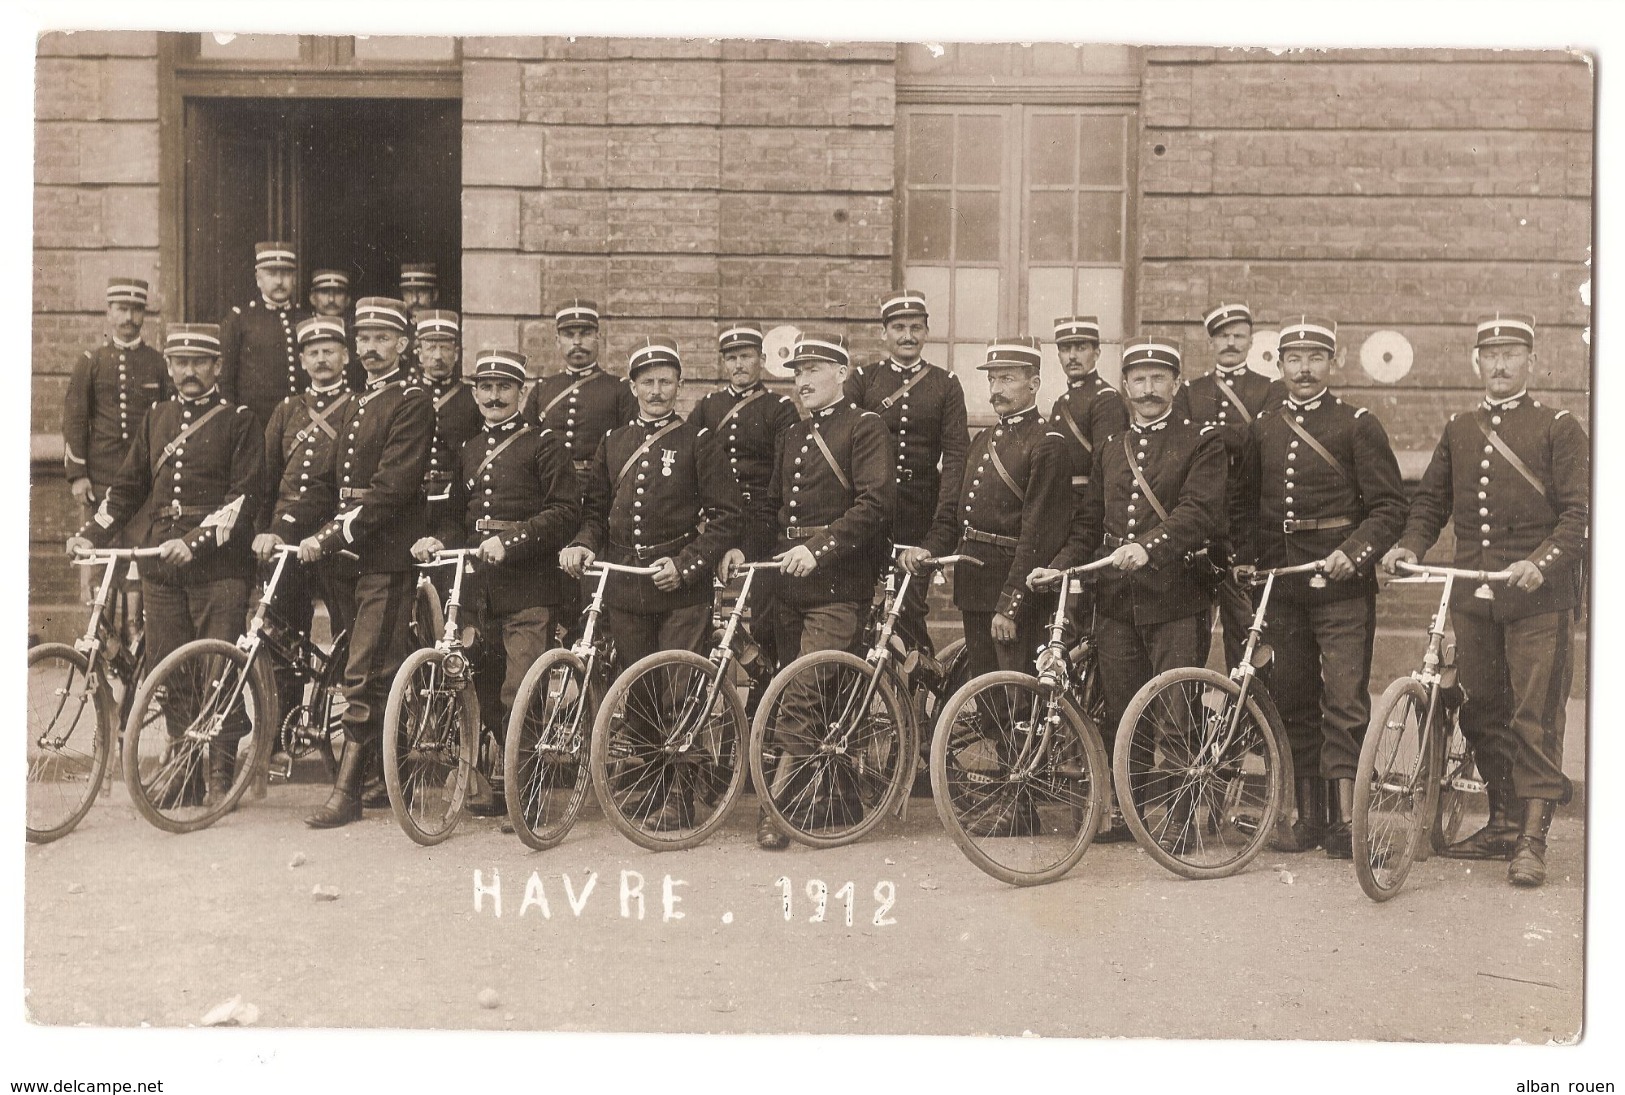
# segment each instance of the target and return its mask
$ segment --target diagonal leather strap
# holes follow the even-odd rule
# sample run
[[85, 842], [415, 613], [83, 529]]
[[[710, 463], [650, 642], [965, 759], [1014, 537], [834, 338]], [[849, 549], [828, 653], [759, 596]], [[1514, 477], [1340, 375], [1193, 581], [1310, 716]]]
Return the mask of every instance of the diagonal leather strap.
[[480, 477], [495, 460], [503, 452], [522, 436], [530, 432], [531, 427], [527, 424], [519, 427], [504, 441], [488, 452], [473, 474], [472, 479], [477, 482]]
[[445, 407], [450, 400], [456, 396], [463, 386], [459, 381], [449, 386], [445, 393], [438, 397], [434, 401], [434, 407], [437, 412]]
[[295, 436], [294, 442], [295, 446], [302, 444], [313, 435], [313, 431], [318, 429], [327, 435], [329, 439], [337, 439], [337, 430], [331, 423], [331, 419], [349, 400], [350, 394], [346, 392], [335, 399], [325, 411], [318, 411], [307, 404], [307, 411], [309, 415], [309, 421], [304, 429], [300, 430]]
[[617, 491], [635, 463], [657, 442], [663, 437], [682, 424], [683, 419], [674, 417], [673, 421], [648, 436], [644, 440], [625, 462], [620, 469], [616, 476], [615, 484]]
[[594, 369], [565, 388], [542, 408], [538, 415], [538, 420], [544, 419], [549, 412], [564, 399], [598, 374], [600, 370]]
[[812, 439], [820, 451], [826, 462], [844, 489], [850, 493], [852, 488], [850, 481], [838, 464], [816, 425], [809, 426]]
[[930, 366], [922, 362], [913, 375], [899, 388], [890, 395], [882, 400], [880, 406], [881, 411], [887, 410], [907, 393], [911, 388], [924, 379]]
[[1545, 500], [1550, 501], [1547, 489], [1527, 465], [1507, 444], [1480, 413], [1474, 413], [1474, 421], [1485, 438], [1496, 450]]
[[164, 448], [153, 465], [152, 471], [156, 473], [172, 458], [176, 450], [205, 424], [224, 410], [228, 404], [217, 403], [188, 426], [180, 431]]
[[731, 420], [740, 413], [744, 406], [766, 394], [765, 389], [758, 388], [738, 400], [718, 422], [716, 427], [718, 431]]
[[1214, 371], [1213, 376], [1215, 383], [1242, 417], [1244, 424], [1250, 424], [1254, 418], [1231, 385], [1218, 372]]
[[1155, 494], [1146, 478], [1138, 467], [1129, 438], [1129, 430], [1122, 434], [1123, 450], [1133, 478], [1160, 520], [1165, 522], [1168, 518], [1167, 512]]
[[1083, 433], [1080, 427], [1063, 398], [1058, 407], [1059, 414], [1071, 434], [1087, 453], [1092, 454], [1092, 445]]
[[1346, 467], [1331, 454], [1325, 447], [1296, 421], [1289, 408], [1283, 410], [1281, 417], [1288, 427], [1347, 482], [1351, 485], [1355, 485], [1355, 480]]
[[1025, 500], [1025, 492], [1017, 483], [1008, 471], [998, 453], [993, 439], [989, 437], [988, 454], [992, 462], [994, 469], [1007, 488], [1014, 494], [1018, 501], [1024, 504]]

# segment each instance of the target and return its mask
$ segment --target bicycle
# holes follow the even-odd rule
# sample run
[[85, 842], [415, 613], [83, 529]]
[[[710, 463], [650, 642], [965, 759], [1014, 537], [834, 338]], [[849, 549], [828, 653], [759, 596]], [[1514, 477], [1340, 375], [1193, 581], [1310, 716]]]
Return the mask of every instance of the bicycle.
[[739, 659], [740, 624], [757, 571], [780, 569], [778, 561], [739, 565], [746, 578], [708, 658], [685, 650], [656, 651], [631, 665], [615, 681], [599, 707], [592, 732], [590, 758], [593, 787], [602, 811], [616, 828], [635, 843], [654, 852], [698, 846], [722, 825], [743, 788], [746, 766], [743, 752], [749, 739], [749, 727], [736, 679], [744, 675]]
[[595, 561], [586, 567], [583, 575], [599, 579], [584, 613], [581, 635], [571, 647], [548, 650], [531, 665], [521, 682], [508, 718], [503, 764], [508, 819], [523, 844], [543, 851], [560, 843], [572, 827], [584, 802], [591, 770], [589, 755], [593, 720], [608, 685], [610, 668], [615, 662], [613, 637], [600, 637], [597, 627], [610, 574], [652, 575], [658, 569]]
[[1037, 674], [1010, 670], [990, 672], [967, 681], [945, 704], [931, 741], [930, 770], [934, 804], [946, 831], [969, 860], [987, 874], [1011, 885], [1038, 885], [1061, 878], [1077, 864], [1098, 832], [1109, 796], [1110, 767], [1096, 721], [1101, 703], [1095, 672], [1092, 636], [1070, 648], [1065, 638], [1067, 604], [1080, 576], [1111, 564], [1109, 558], [1061, 571], [1053, 583], [1060, 588], [1047, 642], [1038, 655]]
[[1352, 829], [1354, 867], [1362, 889], [1372, 901], [1388, 901], [1400, 891], [1414, 862], [1427, 857], [1428, 845], [1438, 851], [1453, 838], [1464, 814], [1467, 795], [1483, 791], [1483, 782], [1472, 778], [1474, 760], [1459, 726], [1460, 688], [1456, 682], [1453, 649], [1445, 646], [1445, 629], [1453, 586], [1457, 578], [1487, 583], [1509, 579], [1509, 571], [1488, 572], [1399, 562], [1396, 567], [1413, 576], [1389, 583], [1443, 583], [1438, 608], [1431, 620], [1421, 667], [1392, 682], [1377, 701], [1362, 746], [1355, 775]]
[[[272, 663], [293, 672], [303, 682], [320, 681], [311, 700], [311, 712], [320, 711], [321, 721], [288, 738], [297, 749], [316, 748], [319, 735], [331, 764], [331, 708], [343, 657], [326, 654], [281, 622], [271, 609], [290, 557], [297, 555], [297, 546], [281, 545], [246, 630], [235, 642], [201, 638], [181, 645], [155, 666], [135, 696], [124, 730], [124, 775], [133, 805], [155, 827], [178, 833], [205, 828], [235, 808], [252, 781], [266, 773], [273, 742], [283, 728]], [[295, 726], [304, 726], [306, 704], [289, 714]]]
[[[918, 714], [912, 702], [903, 702], [910, 693], [898, 663], [908, 654], [893, 632], [913, 575], [894, 565], [886, 577], [879, 625], [864, 657], [842, 650], [815, 651], [792, 660], [775, 675], [764, 694], [751, 729], [749, 762], [764, 808], [780, 829], [799, 842], [816, 848], [849, 844], [870, 831], [895, 804], [899, 818], [906, 818], [907, 796], [918, 760]], [[965, 555], [950, 555], [922, 561], [921, 573], [961, 561], [981, 566], [981, 561]]]
[[[112, 595], [119, 568], [135, 558], [156, 557], [158, 548], [140, 549], [100, 549], [81, 554], [73, 565], [104, 567], [85, 630], [73, 643], [41, 643], [28, 650], [28, 734], [26, 835], [29, 843], [46, 843], [65, 837], [84, 819], [98, 795], [110, 788], [107, 778], [119, 728], [132, 703], [144, 660], [144, 636], [126, 643], [127, 623], [122, 597], [118, 620], [109, 621]], [[122, 685], [117, 702], [112, 695], [111, 681]]]
[[1122, 815], [1138, 844], [1162, 866], [1188, 879], [1229, 877], [1244, 868], [1266, 847], [1287, 794], [1290, 759], [1280, 718], [1258, 673], [1271, 660], [1271, 649], [1261, 641], [1268, 604], [1276, 578], [1302, 573], [1312, 573], [1311, 585], [1324, 584], [1321, 560], [1309, 563], [1260, 571], [1238, 567], [1237, 578], [1262, 588], [1239, 663], [1226, 675], [1200, 667], [1175, 668], [1154, 676], [1131, 699], [1117, 728], [1113, 752], [1114, 787]]

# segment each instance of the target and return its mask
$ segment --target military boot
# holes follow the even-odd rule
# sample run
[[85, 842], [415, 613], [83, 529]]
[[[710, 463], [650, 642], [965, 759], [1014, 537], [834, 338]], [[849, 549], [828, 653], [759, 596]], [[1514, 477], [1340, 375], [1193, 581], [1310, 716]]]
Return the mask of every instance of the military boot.
[[334, 787], [327, 801], [315, 812], [304, 819], [307, 826], [320, 829], [339, 827], [361, 819], [362, 811], [359, 795], [363, 776], [365, 747], [348, 740], [345, 745]]
[[756, 833], [756, 844], [764, 850], [777, 851], [787, 849], [791, 839], [775, 823], [764, 808], [759, 808], [759, 812]]
[[206, 779], [206, 805], [213, 807], [224, 801], [229, 795], [235, 773], [235, 743], [228, 745], [221, 741], [216, 741], [210, 748]]
[[1519, 833], [1519, 825], [1515, 812], [1517, 808], [1510, 777], [1510, 765], [1496, 757], [1481, 755], [1478, 764], [1485, 778], [1489, 810], [1489, 817], [1485, 826], [1462, 840], [1448, 845], [1441, 854], [1449, 858], [1482, 860], [1487, 859], [1507, 859], [1512, 855]]
[[1335, 795], [1336, 822], [1327, 829], [1324, 841], [1327, 858], [1352, 859], [1352, 820], [1354, 789], [1354, 780], [1350, 778], [1339, 778], [1328, 782], [1333, 784]]
[[1291, 826], [1272, 840], [1270, 846], [1273, 850], [1287, 852], [1307, 852], [1321, 845], [1326, 834], [1325, 809], [1325, 783], [1317, 777], [1296, 779], [1295, 789], [1298, 818]]
[[1508, 879], [1512, 884], [1522, 887], [1537, 887], [1544, 883], [1546, 876], [1545, 854], [1548, 834], [1555, 807], [1554, 801], [1546, 799], [1525, 799], [1520, 801], [1524, 811], [1522, 825], [1517, 838], [1508, 871]]

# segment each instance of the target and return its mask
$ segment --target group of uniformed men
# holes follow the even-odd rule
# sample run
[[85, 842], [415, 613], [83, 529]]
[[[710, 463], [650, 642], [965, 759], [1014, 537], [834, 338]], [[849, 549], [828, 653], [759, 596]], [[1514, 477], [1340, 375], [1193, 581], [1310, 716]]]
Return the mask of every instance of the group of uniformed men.
[[[930, 318], [922, 293], [899, 291], [880, 304], [885, 360], [853, 368], [843, 335], [807, 332], [788, 357], [799, 407], [762, 385], [763, 330], [747, 321], [726, 325], [717, 344], [726, 380], [685, 418], [675, 412], [683, 355], [670, 337], [641, 338], [622, 379], [601, 367], [598, 305], [572, 298], [554, 312], [563, 369], [533, 382], [523, 353], [480, 350], [468, 384], [459, 373], [459, 316], [432, 306], [433, 267], [406, 267], [401, 298], [363, 297], [346, 323], [344, 274], [319, 270], [312, 279], [313, 316], [292, 311], [294, 249], [277, 241], [256, 248], [258, 299], [216, 325], [170, 324], [162, 357], [139, 341], [148, 288], [136, 278], [114, 279], [107, 291], [110, 338], [76, 367], [66, 416], [68, 479], [91, 513], [68, 550], [111, 543], [141, 510], [162, 556], [140, 572], [151, 664], [188, 639], [239, 634], [256, 561], [293, 542], [317, 579], [297, 583], [295, 620], [308, 627], [313, 590], [352, 637], [344, 679], [346, 747], [332, 794], [307, 824], [343, 826], [382, 797], [369, 789], [390, 680], [409, 652], [414, 563], [451, 544], [475, 548], [481, 561], [472, 614], [507, 664], [486, 710], [506, 709], [525, 670], [578, 615], [579, 579], [595, 558], [657, 569], [609, 586], [605, 617], [625, 664], [659, 649], [703, 650], [711, 617], [712, 579], [745, 561], [780, 559], [784, 568], [753, 605], [753, 636], [773, 665], [816, 650], [853, 647], [893, 543], [908, 571], [953, 550], [981, 560], [954, 577], [970, 673], [1031, 666], [1042, 641], [1046, 598], [1032, 592], [1068, 566], [1109, 555], [1113, 565], [1077, 614], [1095, 632], [1109, 733], [1137, 690], [1157, 672], [1207, 661], [1212, 608], [1218, 606], [1227, 663], [1237, 659], [1252, 615], [1252, 597], [1225, 560], [1268, 568], [1320, 560], [1325, 581], [1282, 579], [1269, 612], [1275, 691], [1293, 752], [1297, 821], [1276, 847], [1348, 858], [1354, 769], [1367, 720], [1378, 566], [1419, 559], [1453, 521], [1458, 565], [1513, 575], [1489, 600], [1466, 592], [1453, 603], [1466, 729], [1489, 790], [1489, 822], [1448, 854], [1508, 860], [1511, 882], [1539, 886], [1553, 807], [1567, 793], [1560, 756], [1588, 519], [1588, 439], [1572, 415], [1542, 406], [1526, 389], [1536, 358], [1533, 318], [1500, 312], [1478, 322], [1473, 352], [1486, 397], [1450, 420], [1414, 499], [1408, 500], [1382, 423], [1327, 389], [1338, 348], [1335, 322], [1299, 315], [1280, 325], [1278, 381], [1247, 367], [1254, 315], [1244, 303], [1220, 303], [1204, 317], [1216, 367], [1186, 383], [1179, 347], [1147, 337], [1125, 343], [1119, 390], [1096, 374], [1101, 328], [1092, 315], [1058, 318], [1053, 333], [1068, 387], [1046, 418], [1037, 408], [1042, 344], [1028, 335], [995, 340], [982, 365], [996, 422], [971, 439], [960, 380], [922, 358]], [[930, 665], [924, 594], [906, 604], [900, 629]], [[190, 795], [220, 794], [230, 772], [210, 771]], [[756, 839], [766, 849], [787, 844], [763, 814]], [[1127, 837], [1117, 817], [1100, 839]], [[1032, 820], [1003, 820], [1013, 836]]]

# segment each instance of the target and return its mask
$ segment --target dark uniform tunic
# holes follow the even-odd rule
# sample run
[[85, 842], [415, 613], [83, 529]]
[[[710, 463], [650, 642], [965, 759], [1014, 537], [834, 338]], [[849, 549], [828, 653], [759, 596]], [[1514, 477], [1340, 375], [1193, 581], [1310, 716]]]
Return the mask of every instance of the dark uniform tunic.
[[532, 388], [525, 401], [523, 413], [528, 422], [553, 431], [563, 442], [585, 488], [587, 473], [601, 441], [608, 432], [633, 420], [638, 414], [637, 401], [627, 381], [594, 366], [577, 373], [567, 369], [539, 380]]
[[1067, 390], [1053, 405], [1050, 420], [1052, 428], [1061, 435], [1070, 470], [1071, 482], [1080, 497], [1094, 464], [1095, 457], [1109, 437], [1129, 427], [1129, 413], [1121, 393], [1092, 371], [1079, 381], [1069, 381]]
[[674, 560], [682, 584], [672, 592], [659, 591], [650, 576], [617, 574], [610, 577], [605, 596], [610, 626], [625, 665], [662, 647], [700, 650], [710, 618], [713, 570], [726, 551], [740, 545], [741, 509], [739, 486], [722, 452], [706, 430], [673, 414], [652, 423], [639, 418], [608, 433], [597, 448], [583, 501], [582, 524], [575, 541], [607, 562], [644, 567], [663, 557]]
[[[1589, 517], [1589, 448], [1587, 434], [1567, 411], [1555, 411], [1524, 394], [1496, 403], [1486, 399], [1477, 408], [1451, 417], [1415, 497], [1400, 545], [1422, 557], [1452, 519], [1456, 535], [1455, 566], [1494, 572], [1522, 559], [1533, 563], [1544, 574], [1543, 584], [1531, 594], [1498, 582], [1489, 601], [1475, 596], [1476, 583], [1457, 581], [1451, 605], [1460, 682], [1468, 698], [1461, 712], [1461, 724], [1480, 754], [1509, 763], [1516, 797], [1561, 799], [1568, 784], [1560, 772], [1566, 703], [1572, 681], [1572, 613], [1579, 605]], [[1488, 440], [1481, 426], [1493, 431], [1541, 484], [1540, 491]]]
[[254, 573], [250, 548], [263, 471], [263, 433], [251, 412], [213, 391], [197, 401], [178, 399], [156, 404], [134, 434], [130, 451], [95, 515], [79, 532], [97, 546], [106, 546], [137, 511], [150, 500], [150, 523], [143, 546], [156, 546], [174, 538], [185, 541], [192, 553], [192, 561], [178, 568], [154, 559], [141, 562], [148, 655], [152, 665], [183, 643], [199, 637], [234, 639], [242, 632], [248, 582]]
[[[1098, 583], [1096, 640], [1109, 726], [1115, 726], [1136, 690], [1158, 672], [1201, 663], [1205, 653], [1209, 594], [1185, 566], [1185, 556], [1225, 532], [1225, 449], [1215, 430], [1178, 419], [1170, 413], [1152, 424], [1136, 424], [1111, 438], [1096, 456], [1096, 463], [1065, 542], [1052, 565], [1062, 569], [1110, 554], [1129, 541], [1140, 544], [1147, 552], [1149, 564], [1135, 571], [1102, 570]], [[1161, 519], [1136, 482], [1123, 439], [1133, 459], [1168, 515]]]
[[[1260, 567], [1296, 566], [1342, 551], [1357, 570], [1355, 577], [1313, 589], [1306, 574], [1277, 580], [1269, 608], [1269, 636], [1276, 655], [1275, 678], [1288, 686], [1279, 689], [1278, 706], [1294, 752], [1294, 771], [1302, 777], [1353, 778], [1369, 713], [1369, 677], [1375, 619], [1375, 563], [1403, 531], [1407, 506], [1399, 469], [1385, 430], [1375, 416], [1326, 392], [1302, 404], [1291, 400], [1259, 414], [1247, 431], [1234, 492], [1238, 496], [1234, 538]], [[1316, 440], [1336, 462], [1335, 467], [1298, 436], [1289, 422]]]
[[89, 478], [98, 501], [119, 471], [148, 409], [166, 396], [168, 385], [164, 356], [139, 340], [132, 346], [121, 346], [109, 337], [100, 347], [85, 352], [73, 367], [66, 399], [63, 423], [65, 470], [67, 479]]
[[370, 381], [366, 391], [353, 396], [341, 413], [338, 439], [320, 474], [324, 491], [337, 495], [337, 514], [320, 512], [324, 501], [312, 490], [294, 511], [296, 521], [308, 520], [307, 509], [315, 509], [317, 520], [328, 517], [314, 535], [327, 557], [343, 550], [355, 557], [352, 565], [339, 558], [325, 569], [334, 594], [334, 607], [346, 611], [342, 624], [351, 628], [351, 642], [343, 685], [348, 705], [344, 718], [347, 736], [361, 746], [370, 746], [381, 732], [384, 705], [393, 676], [409, 652], [412, 641], [410, 626], [415, 566], [409, 547], [428, 532], [421, 486], [427, 465], [434, 420], [433, 404], [426, 390], [407, 381], [400, 370]]
[[[458, 472], [460, 456], [464, 443], [481, 431], [483, 420], [474, 397], [473, 386], [454, 376], [440, 386], [425, 379], [421, 382], [431, 395], [435, 410], [435, 427], [431, 438], [429, 462], [423, 485], [428, 508], [427, 518], [431, 527], [436, 526], [444, 519], [442, 515], [451, 485]], [[452, 515], [461, 512], [452, 507]]]
[[[1070, 483], [1072, 467], [1063, 433], [1047, 424], [1034, 406], [1002, 417], [972, 441], [959, 499], [956, 522], [936, 524], [924, 545], [934, 556], [956, 550], [983, 561], [984, 566], [961, 565], [954, 572], [954, 600], [964, 616], [966, 644], [972, 676], [1004, 668], [1031, 668], [1046, 619], [1044, 597], [1033, 598], [1024, 581], [1033, 568], [1047, 566], [1065, 540], [1076, 497]], [[993, 614], [1004, 615], [1017, 623], [1017, 638], [1013, 643], [995, 644], [990, 631]], [[993, 460], [994, 453], [1017, 489], [1005, 482]]]
[[298, 323], [310, 314], [291, 305], [278, 309], [257, 298], [242, 307], [234, 306], [221, 325], [221, 359], [220, 388], [228, 398], [249, 408], [260, 423], [267, 422], [277, 405], [289, 395], [304, 390], [308, 385], [308, 377], [302, 368], [295, 334]]

